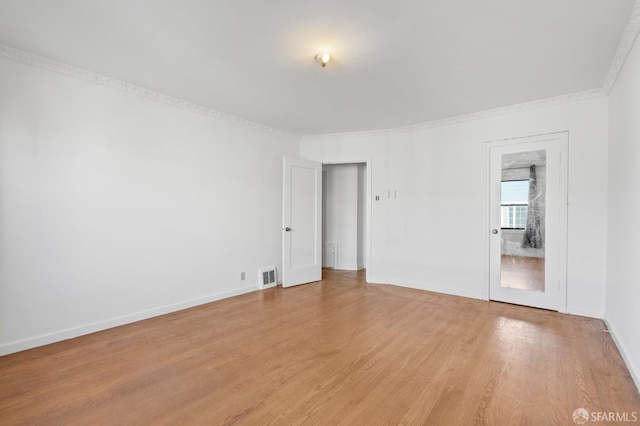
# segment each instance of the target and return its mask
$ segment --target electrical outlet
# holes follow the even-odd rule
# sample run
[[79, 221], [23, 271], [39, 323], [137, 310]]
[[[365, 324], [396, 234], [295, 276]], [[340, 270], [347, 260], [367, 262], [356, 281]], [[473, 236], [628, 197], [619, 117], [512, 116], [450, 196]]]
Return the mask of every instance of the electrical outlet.
[[245, 279], [245, 272], [241, 272], [240, 274], [240, 278], [243, 282]]

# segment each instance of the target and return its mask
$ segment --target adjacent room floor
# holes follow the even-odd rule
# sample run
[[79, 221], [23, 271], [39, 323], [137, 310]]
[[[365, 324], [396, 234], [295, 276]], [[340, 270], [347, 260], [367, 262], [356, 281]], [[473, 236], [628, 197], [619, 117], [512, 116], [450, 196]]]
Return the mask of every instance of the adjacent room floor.
[[0, 358], [0, 418], [3, 424], [305, 424], [425, 424], [550, 425], [573, 424], [572, 413], [580, 406], [590, 411], [640, 412], [640, 396], [602, 321], [506, 304], [457, 297], [386, 285], [366, 285], [363, 272], [324, 271], [324, 281], [283, 290], [279, 287], [240, 296]]
[[518, 289], [545, 292], [545, 259], [541, 258], [509, 255], [502, 255], [501, 260], [501, 283], [502, 287], [514, 288]]

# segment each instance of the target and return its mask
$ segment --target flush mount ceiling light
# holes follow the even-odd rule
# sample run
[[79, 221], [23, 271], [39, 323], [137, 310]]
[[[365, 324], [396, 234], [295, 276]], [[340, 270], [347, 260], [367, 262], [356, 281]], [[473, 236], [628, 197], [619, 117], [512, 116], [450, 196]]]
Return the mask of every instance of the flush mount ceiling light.
[[318, 53], [315, 58], [320, 63], [322, 68], [326, 67], [327, 63], [331, 60], [331, 56], [330, 54], [325, 52], [326, 53]]

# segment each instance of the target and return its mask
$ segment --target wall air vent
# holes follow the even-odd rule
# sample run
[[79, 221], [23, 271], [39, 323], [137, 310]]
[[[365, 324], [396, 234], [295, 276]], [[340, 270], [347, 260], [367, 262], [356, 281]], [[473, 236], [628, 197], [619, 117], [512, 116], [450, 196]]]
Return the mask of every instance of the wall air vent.
[[265, 289], [277, 286], [276, 267], [268, 267], [266, 268], [260, 269], [259, 273], [260, 275], [260, 289]]

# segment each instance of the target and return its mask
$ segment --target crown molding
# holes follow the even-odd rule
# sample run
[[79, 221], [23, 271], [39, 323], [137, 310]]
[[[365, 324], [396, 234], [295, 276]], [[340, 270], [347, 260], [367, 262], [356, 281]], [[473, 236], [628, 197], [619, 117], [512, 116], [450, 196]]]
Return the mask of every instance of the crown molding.
[[21, 50], [0, 44], [0, 56], [13, 61], [55, 72], [70, 77], [151, 100], [178, 108], [210, 117], [261, 132], [292, 140], [299, 140], [299, 136], [265, 125], [232, 115], [182, 99], [174, 97], [143, 87], [93, 72]]
[[632, 49], [640, 31], [640, 0], [636, 0], [632, 13], [619, 42], [616, 52], [603, 85], [603, 89], [607, 95], [611, 92], [623, 68], [625, 62]]
[[452, 125], [484, 119], [490, 118], [502, 115], [543, 108], [556, 106], [578, 101], [582, 101], [604, 97], [608, 94], [601, 88], [589, 90], [517, 104], [466, 114], [400, 127], [367, 131], [346, 132], [327, 134], [308, 135], [301, 137], [303, 141], [319, 138], [338, 137], [344, 136], [359, 137], [399, 134]]

